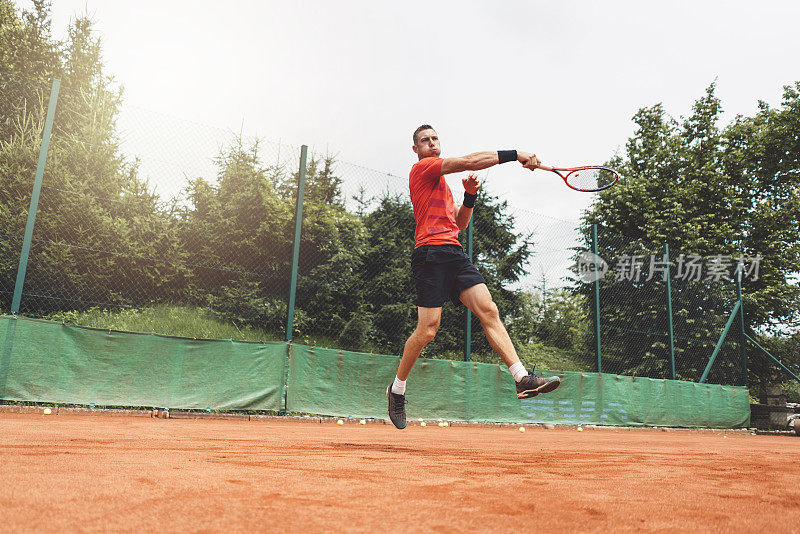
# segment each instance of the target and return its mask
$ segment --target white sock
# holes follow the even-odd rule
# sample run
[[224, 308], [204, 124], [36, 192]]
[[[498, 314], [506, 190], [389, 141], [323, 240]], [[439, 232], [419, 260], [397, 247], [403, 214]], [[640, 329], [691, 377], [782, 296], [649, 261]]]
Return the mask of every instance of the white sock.
[[392, 393], [404, 395], [406, 388], [406, 380], [401, 380], [396, 376], [392, 385], [391, 389]]
[[517, 383], [529, 373], [527, 371], [521, 362], [517, 362], [509, 366], [509, 370], [514, 378]]

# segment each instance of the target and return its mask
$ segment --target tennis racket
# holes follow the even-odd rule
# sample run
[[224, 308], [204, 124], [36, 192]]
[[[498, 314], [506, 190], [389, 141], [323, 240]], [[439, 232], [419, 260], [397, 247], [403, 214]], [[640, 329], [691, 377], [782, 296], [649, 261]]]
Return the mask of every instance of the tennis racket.
[[540, 165], [535, 168], [553, 172], [562, 178], [567, 186], [577, 191], [588, 192], [595, 192], [604, 190], [609, 188], [616, 184], [620, 177], [616, 170], [603, 166], [584, 166], [568, 168], [555, 168], [544, 165]]

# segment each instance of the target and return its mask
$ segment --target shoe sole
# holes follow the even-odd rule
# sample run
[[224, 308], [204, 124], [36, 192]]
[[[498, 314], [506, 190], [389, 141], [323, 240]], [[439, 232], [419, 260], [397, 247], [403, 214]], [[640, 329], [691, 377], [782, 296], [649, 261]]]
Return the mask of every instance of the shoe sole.
[[533, 390], [527, 390], [517, 393], [518, 399], [522, 399], [534, 397], [541, 393], [541, 394], [548, 393], [558, 388], [560, 384], [560, 380], [556, 379], [549, 382], [541, 386], [537, 389]]
[[[389, 415], [389, 419], [392, 424], [398, 429], [402, 429], [406, 428], [407, 424], [401, 427], [397, 426], [391, 418], [391, 416], [387, 411], [387, 415]], [[390, 384], [389, 388], [388, 386], [386, 392], [387, 397], [387, 401], [389, 401], [389, 393], [391, 386]]]

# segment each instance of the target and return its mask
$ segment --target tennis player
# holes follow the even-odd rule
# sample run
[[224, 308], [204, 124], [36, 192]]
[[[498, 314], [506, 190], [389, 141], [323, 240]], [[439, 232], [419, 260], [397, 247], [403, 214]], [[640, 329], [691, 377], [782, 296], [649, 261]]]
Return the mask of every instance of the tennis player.
[[387, 389], [389, 418], [399, 430], [406, 427], [405, 402], [406, 379], [425, 345], [433, 340], [439, 327], [443, 303], [450, 298], [456, 305], [460, 301], [479, 318], [491, 347], [501, 356], [515, 380], [518, 398], [527, 398], [552, 391], [560, 385], [559, 377], [544, 378], [526, 370], [520, 361], [483, 278], [467, 256], [458, 240], [459, 229], [468, 227], [480, 183], [476, 174], [472, 173], [462, 180], [465, 191], [463, 205], [455, 207], [451, 190], [445, 180], [444, 175], [466, 171], [476, 171], [507, 162], [518, 161], [527, 169], [534, 170], [541, 163], [535, 154], [512, 150], [478, 152], [462, 157], [442, 158], [439, 138], [433, 128], [426, 124], [417, 128], [413, 135], [413, 149], [419, 160], [410, 171], [409, 184], [416, 225], [415, 244], [411, 264], [417, 292], [418, 322], [415, 330], [405, 343], [403, 354], [394, 381]]

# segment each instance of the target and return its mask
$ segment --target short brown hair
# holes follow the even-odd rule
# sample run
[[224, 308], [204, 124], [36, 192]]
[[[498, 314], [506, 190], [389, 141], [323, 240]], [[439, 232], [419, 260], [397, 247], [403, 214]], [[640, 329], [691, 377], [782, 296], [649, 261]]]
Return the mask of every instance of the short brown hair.
[[413, 134], [413, 144], [416, 145], [418, 140], [417, 138], [419, 133], [422, 131], [429, 129], [433, 130], [432, 126], [428, 124], [423, 124], [416, 129]]

